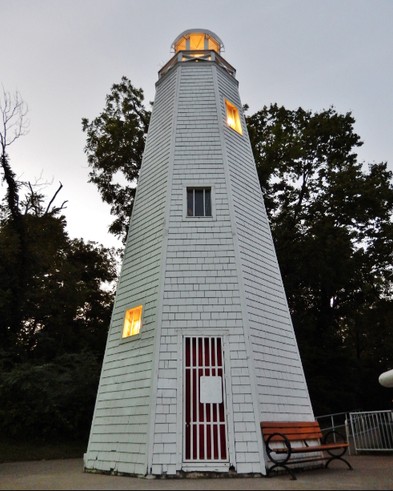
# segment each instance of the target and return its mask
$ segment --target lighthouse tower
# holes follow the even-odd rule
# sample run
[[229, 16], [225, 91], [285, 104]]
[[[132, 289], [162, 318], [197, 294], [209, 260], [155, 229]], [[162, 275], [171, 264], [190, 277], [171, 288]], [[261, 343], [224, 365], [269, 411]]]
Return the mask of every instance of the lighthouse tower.
[[85, 470], [138, 475], [182, 475], [187, 472], [266, 473], [266, 460], [260, 430], [260, 421], [300, 420], [311, 421], [314, 417], [273, 243], [245, 122], [234, 69], [221, 55], [223, 44], [217, 35], [207, 29], [190, 29], [180, 34], [173, 43], [174, 55], [160, 71], [152, 113], [107, 342], [87, 451], [84, 456]]

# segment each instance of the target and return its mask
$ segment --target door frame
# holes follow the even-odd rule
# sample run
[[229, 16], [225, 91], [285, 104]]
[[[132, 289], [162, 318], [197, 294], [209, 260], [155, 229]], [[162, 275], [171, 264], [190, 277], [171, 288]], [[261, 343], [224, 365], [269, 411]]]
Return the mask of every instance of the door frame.
[[[208, 471], [227, 472], [232, 467], [236, 468], [234, 445], [234, 439], [232, 407], [231, 379], [230, 376], [230, 361], [229, 344], [228, 337], [230, 332], [226, 329], [209, 329], [203, 333], [198, 333], [200, 326], [195, 326], [195, 328], [180, 329], [178, 335], [178, 380], [177, 415], [178, 413], [177, 432], [177, 454], [178, 456], [177, 469], [186, 471], [200, 471], [204, 470]], [[184, 426], [183, 417], [184, 399], [184, 365], [185, 361], [183, 357], [184, 353], [184, 337], [220, 337], [222, 341], [223, 361], [224, 370], [223, 377], [223, 391], [225, 395], [224, 406], [226, 421], [226, 433], [228, 457], [226, 461], [206, 462], [191, 462], [183, 460], [183, 440], [185, 437], [183, 430]]]

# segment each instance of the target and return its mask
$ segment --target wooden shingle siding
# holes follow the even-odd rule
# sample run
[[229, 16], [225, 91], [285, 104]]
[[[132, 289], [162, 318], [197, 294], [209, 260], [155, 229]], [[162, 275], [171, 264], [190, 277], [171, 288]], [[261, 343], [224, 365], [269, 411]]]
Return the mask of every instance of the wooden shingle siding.
[[[260, 413], [260, 420], [268, 419], [267, 415], [279, 419], [289, 412], [284, 403], [288, 399], [294, 419], [309, 419], [312, 415], [312, 411], [283, 285], [267, 218], [255, 165], [248, 137], [246, 132], [241, 136], [228, 129], [224, 134], [230, 172], [231, 194], [233, 201], [243, 280], [249, 321], [254, 364], [256, 376]], [[219, 82], [222, 91], [228, 94], [228, 98], [239, 108], [243, 122], [243, 131], [245, 126], [241, 103], [235, 85], [229, 86], [228, 79], [220, 71]], [[288, 383], [288, 373], [293, 379], [292, 383]], [[224, 118], [224, 103], [221, 109]], [[270, 383], [264, 384], [267, 376]], [[273, 384], [274, 390], [269, 389]]]
[[[133, 217], [130, 225], [125, 255], [115, 301], [93, 421], [88, 450], [85, 456], [85, 467], [110, 471], [115, 464], [115, 471], [137, 474], [145, 474], [147, 466], [148, 425], [151, 407], [151, 385], [157, 313], [157, 293], [161, 270], [162, 239], [164, 231], [164, 220], [169, 160], [176, 78], [175, 72], [161, 84], [162, 91], [157, 93], [147, 139], [145, 153], [135, 201]], [[143, 328], [138, 336], [124, 339], [121, 338], [124, 315], [127, 309], [139, 304], [143, 304]]]
[[[170, 176], [172, 193], [170, 202], [167, 253], [166, 257], [161, 339], [160, 365], [158, 385], [178, 378], [179, 332], [188, 332], [207, 336], [210, 330], [228, 332], [228, 345], [231, 365], [228, 369], [228, 378], [231, 382], [230, 392], [242, 397], [242, 412], [233, 415], [235, 453], [232, 457], [237, 463], [239, 472], [260, 471], [260, 456], [257, 437], [247, 352], [243, 339], [241, 296], [233, 237], [233, 231], [228, 198], [226, 171], [222, 145], [220, 116], [221, 98], [217, 96], [215, 71], [217, 67], [211, 64], [201, 64], [197, 67], [184, 65], [178, 67], [180, 74], [173, 166]], [[176, 382], [170, 398], [166, 389], [157, 391], [156, 426], [159, 419], [167, 423], [170, 433], [155, 440], [153, 452], [153, 466], [156, 472], [174, 472], [179, 466], [179, 449], [181, 434], [174, 418], [177, 411], [180, 387]], [[188, 221], [183, 215], [184, 188], [187, 183], [214, 186], [214, 198], [215, 220]], [[237, 363], [237, 368], [232, 368], [232, 359]]]

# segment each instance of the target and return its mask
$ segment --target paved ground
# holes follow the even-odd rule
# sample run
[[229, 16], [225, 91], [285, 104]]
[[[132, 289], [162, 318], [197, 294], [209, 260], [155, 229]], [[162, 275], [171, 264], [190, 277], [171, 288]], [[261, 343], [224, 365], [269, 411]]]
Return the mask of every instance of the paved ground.
[[348, 490], [393, 490], [393, 455], [348, 456], [354, 470], [350, 471], [340, 463], [333, 463], [329, 469], [320, 469], [297, 473], [297, 481], [292, 480], [286, 475], [281, 475], [269, 477], [211, 479], [201, 478], [175, 479], [150, 479], [87, 473], [83, 472], [83, 459], [74, 459], [9, 463], [0, 464], [0, 490], [163, 490], [271, 490]]

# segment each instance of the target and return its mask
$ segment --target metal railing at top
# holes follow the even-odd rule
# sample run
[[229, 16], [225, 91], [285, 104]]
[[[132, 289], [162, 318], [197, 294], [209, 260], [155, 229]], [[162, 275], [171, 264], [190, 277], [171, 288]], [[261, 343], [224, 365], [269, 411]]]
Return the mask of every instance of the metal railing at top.
[[159, 71], [159, 78], [166, 74], [172, 67], [181, 62], [194, 61], [208, 61], [213, 62], [217, 64], [223, 68], [231, 75], [235, 78], [236, 71], [225, 59], [213, 50], [194, 50], [188, 51], [180, 51], [175, 54]]

